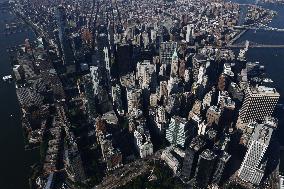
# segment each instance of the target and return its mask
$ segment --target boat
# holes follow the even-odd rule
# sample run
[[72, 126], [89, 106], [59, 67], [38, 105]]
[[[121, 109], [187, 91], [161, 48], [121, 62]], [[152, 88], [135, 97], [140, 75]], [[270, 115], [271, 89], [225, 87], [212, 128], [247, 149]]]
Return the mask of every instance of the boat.
[[273, 80], [269, 78], [265, 78], [264, 80], [263, 78], [263, 81], [269, 83], [273, 83]]
[[1, 79], [4, 79], [2, 80], [6, 82], [7, 81], [11, 81], [13, 79], [12, 76], [13, 75], [8, 75], [6, 76], [5, 76]]

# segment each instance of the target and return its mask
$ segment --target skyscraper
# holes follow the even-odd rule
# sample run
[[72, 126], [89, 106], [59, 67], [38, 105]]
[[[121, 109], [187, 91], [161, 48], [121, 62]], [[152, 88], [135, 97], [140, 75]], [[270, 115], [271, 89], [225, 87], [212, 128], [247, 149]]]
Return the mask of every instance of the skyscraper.
[[182, 147], [184, 147], [189, 138], [189, 134], [188, 129], [189, 126], [187, 120], [183, 118], [177, 116], [173, 116], [175, 117], [172, 117], [170, 122], [169, 127], [166, 131], [166, 138], [170, 143], [174, 145], [178, 145]]
[[162, 42], [160, 46], [160, 62], [163, 64], [170, 65], [171, 63], [173, 54], [177, 47], [177, 43], [175, 42]]
[[224, 170], [228, 162], [231, 157], [231, 155], [226, 152], [225, 152], [219, 156], [215, 169], [212, 180], [212, 183], [217, 184], [219, 184], [224, 172]]
[[187, 182], [192, 178], [190, 177], [194, 176], [195, 170], [198, 160], [198, 158], [203, 149], [205, 145], [205, 142], [202, 138], [198, 137], [197, 137], [192, 140], [192, 141], [189, 148], [186, 149], [181, 174], [181, 179], [184, 181], [182, 182]]
[[175, 50], [172, 56], [171, 67], [171, 77], [173, 77], [177, 76], [178, 72], [178, 56], [176, 51]]
[[271, 116], [277, 103], [280, 96], [276, 89], [263, 86], [257, 86], [255, 87], [248, 87], [247, 91], [246, 92], [245, 99], [242, 107], [240, 110], [237, 126], [240, 129], [244, 130], [245, 125], [251, 121], [264, 120], [266, 116]]
[[269, 145], [272, 133], [274, 129], [276, 129], [277, 125], [276, 121], [274, 118], [270, 117], [266, 117], [266, 118], [263, 124], [257, 124], [249, 142], [249, 146], [244, 159], [238, 172], [238, 177], [243, 180], [257, 185], [261, 182], [262, 178], [263, 178], [266, 165], [266, 160], [265, 153]]
[[72, 48], [71, 41], [68, 35], [69, 35], [69, 31], [66, 14], [65, 10], [63, 6], [59, 6], [56, 13], [58, 29], [59, 41], [60, 50], [62, 54], [63, 63], [66, 67], [67, 71], [67, 73], [70, 73], [75, 72], [75, 63], [74, 54]]
[[202, 188], [206, 188], [210, 183], [216, 160], [217, 155], [212, 151], [208, 149], [206, 149], [200, 154], [197, 169], [195, 175], [195, 183], [197, 187]]
[[192, 64], [193, 68], [192, 69], [193, 79], [196, 83], [198, 81], [198, 77], [200, 70], [200, 68], [201, 66], [206, 64], [207, 58], [208, 57], [206, 57], [202, 54], [198, 54], [194, 55], [194, 56], [192, 60]]

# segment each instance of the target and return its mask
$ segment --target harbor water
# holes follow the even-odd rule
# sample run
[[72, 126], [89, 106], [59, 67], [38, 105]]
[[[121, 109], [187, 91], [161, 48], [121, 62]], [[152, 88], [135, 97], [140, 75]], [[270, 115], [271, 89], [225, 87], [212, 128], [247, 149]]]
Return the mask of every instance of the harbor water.
[[[30, 173], [30, 166], [31, 166], [38, 161], [39, 156], [37, 151], [25, 151], [24, 148], [25, 145], [21, 126], [19, 105], [16, 97], [15, 86], [13, 82], [6, 82], [2, 81], [2, 76], [9, 75], [13, 72], [11, 71], [10, 56], [6, 49], [23, 43], [25, 39], [28, 38], [32, 40], [36, 38], [34, 34], [31, 30], [24, 31], [14, 30], [15, 33], [11, 34], [7, 34], [6, 24], [10, 24], [17, 21], [15, 17], [4, 9], [5, 5], [1, 4], [0, 15], [0, 74], [1, 78], [0, 83], [0, 150], [1, 148], [0, 157], [0, 189], [29, 189], [28, 181], [28, 177]], [[0, 3], [4, 3], [1, 0]]]

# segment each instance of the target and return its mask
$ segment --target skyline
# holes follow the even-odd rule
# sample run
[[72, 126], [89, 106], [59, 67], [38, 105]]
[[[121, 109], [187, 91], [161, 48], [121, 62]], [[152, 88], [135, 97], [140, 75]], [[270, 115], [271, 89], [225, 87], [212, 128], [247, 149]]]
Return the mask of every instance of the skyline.
[[[30, 188], [128, 188], [137, 187], [185, 188], [189, 187], [202, 188], [254, 188], [258, 186], [262, 188], [280, 188], [281, 178], [278, 168], [279, 158], [275, 152], [279, 147], [278, 143], [282, 122], [282, 117], [272, 112], [281, 112], [282, 91], [270, 77], [262, 63], [250, 61], [246, 58], [256, 43], [249, 42], [245, 48], [238, 51], [229, 48], [247, 33], [241, 33], [247, 28], [238, 28], [241, 10], [239, 5], [230, 2], [192, 1], [188, 4], [184, 1], [165, 2], [161, 1], [155, 2], [150, 0], [145, 2], [131, 1], [113, 1], [109, 4], [104, 1], [45, 3], [39, 6], [33, 2], [19, 1], [10, 2], [10, 9], [36, 31], [37, 40], [23, 40], [23, 45], [8, 49], [12, 59], [13, 81], [6, 80], [7, 85], [15, 82], [17, 97], [22, 110], [21, 120], [24, 135], [27, 139], [25, 149], [39, 148], [40, 158], [32, 169], [33, 176], [30, 176]], [[266, 146], [259, 156], [262, 161], [255, 164], [256, 168], [250, 170], [247, 166], [252, 161], [251, 149], [255, 148], [257, 130], [262, 131], [272, 114], [276, 119], [274, 132], [270, 131], [271, 142], [265, 137]], [[248, 6], [244, 25], [260, 28], [273, 22], [276, 12], [261, 7], [261, 3], [256, 6]], [[5, 35], [13, 35], [13, 27], [6, 23]], [[253, 174], [258, 170], [258, 177], [250, 178], [249, 171]], [[57, 10], [67, 11], [63, 18]], [[151, 4], [150, 10], [144, 8]]]

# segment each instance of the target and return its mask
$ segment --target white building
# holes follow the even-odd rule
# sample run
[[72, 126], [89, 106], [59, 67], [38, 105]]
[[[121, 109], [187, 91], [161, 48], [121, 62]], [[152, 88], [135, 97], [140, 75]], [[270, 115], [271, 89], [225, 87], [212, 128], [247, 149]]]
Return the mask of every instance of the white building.
[[174, 148], [175, 147], [172, 146], [168, 147], [162, 152], [161, 159], [165, 161], [166, 163], [174, 173], [175, 174], [177, 174], [180, 168], [180, 163], [176, 157], [171, 153], [174, 149]]
[[[174, 174], [177, 174], [180, 170], [181, 166], [181, 162], [176, 158], [179, 157], [179, 159], [183, 159], [185, 156], [185, 152], [182, 150], [178, 148], [173, 146], [169, 146], [162, 152], [161, 159], [165, 161], [168, 166], [173, 170]], [[174, 152], [176, 155], [175, 157], [173, 154]]]
[[266, 117], [266, 119], [263, 124], [257, 124], [249, 142], [249, 146], [244, 159], [238, 172], [238, 177], [243, 180], [247, 182], [249, 182], [253, 184], [259, 185], [264, 175], [266, 164], [266, 162], [265, 153], [269, 145], [271, 136], [274, 129], [276, 129], [277, 125], [276, 120], [271, 117]]
[[155, 119], [156, 126], [159, 132], [160, 133], [164, 132], [164, 128], [167, 121], [166, 119], [165, 108], [162, 106], [158, 106], [160, 107], [156, 108]]
[[104, 56], [105, 63], [105, 67], [108, 72], [109, 75], [110, 73], [110, 61], [109, 57], [108, 48], [107, 47], [103, 47], [105, 48], [103, 49], [105, 57]]
[[143, 131], [145, 130], [140, 128], [134, 131], [134, 141], [137, 149], [141, 158], [144, 158], [153, 154], [153, 145], [150, 139], [149, 133]]
[[176, 77], [178, 73], [178, 56], [176, 51], [175, 50], [172, 56], [171, 67], [171, 77]]
[[247, 88], [246, 94], [245, 97], [244, 102], [241, 109], [240, 109], [238, 121], [237, 126], [240, 129], [244, 130], [245, 128], [246, 123], [249, 123], [250, 121], [263, 120], [268, 116], [271, 116], [274, 110], [280, 96], [278, 92], [277, 92], [275, 88], [270, 88], [263, 86], [258, 86], [254, 88], [252, 87]]
[[154, 73], [156, 72], [156, 66], [153, 64], [148, 60], [144, 60], [143, 62], [139, 62], [137, 63], [136, 76], [136, 80], [138, 80], [139, 84], [142, 88], [148, 88], [150, 84], [153, 74]]
[[99, 81], [99, 76], [98, 69], [100, 69], [96, 66], [90, 66], [90, 71], [92, 80], [94, 95], [98, 95]]
[[21, 69], [22, 69], [21, 65], [14, 65], [13, 68], [13, 70], [15, 78], [17, 81], [22, 79], [21, 73]]

